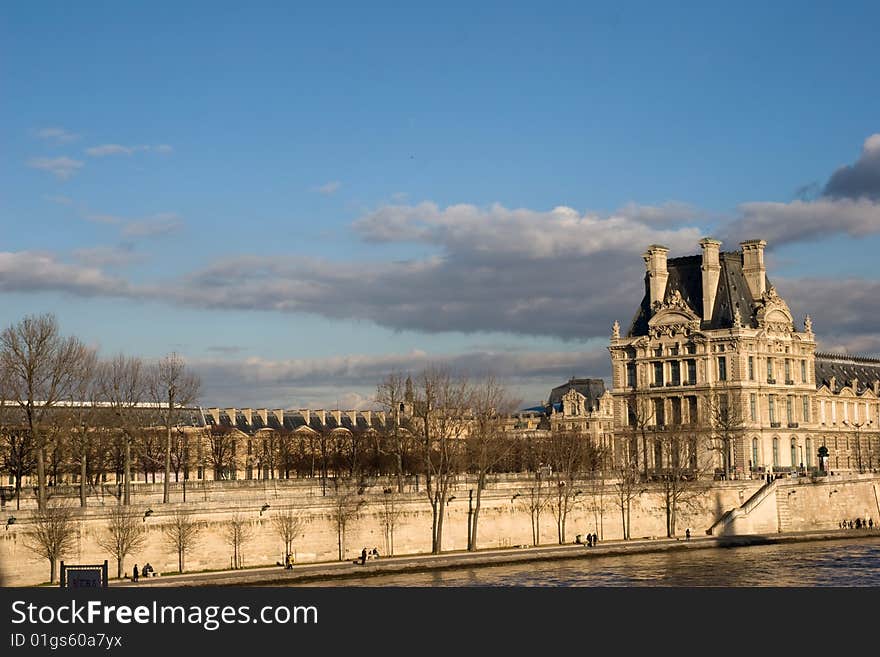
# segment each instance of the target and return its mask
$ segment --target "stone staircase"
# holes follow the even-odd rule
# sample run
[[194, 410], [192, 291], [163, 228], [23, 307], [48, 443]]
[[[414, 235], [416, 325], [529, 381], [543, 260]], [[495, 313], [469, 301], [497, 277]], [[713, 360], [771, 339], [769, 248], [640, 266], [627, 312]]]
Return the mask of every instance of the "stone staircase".
[[[778, 485], [776, 480], [772, 480], [770, 483], [765, 483], [747, 500], [740, 507], [731, 509], [724, 513], [710, 528], [706, 530], [706, 535], [719, 536], [724, 535], [728, 533], [728, 529], [736, 519], [748, 514], [755, 508], [769, 495], [776, 492]], [[788, 522], [790, 523], [790, 514], [786, 500], [785, 511]]]

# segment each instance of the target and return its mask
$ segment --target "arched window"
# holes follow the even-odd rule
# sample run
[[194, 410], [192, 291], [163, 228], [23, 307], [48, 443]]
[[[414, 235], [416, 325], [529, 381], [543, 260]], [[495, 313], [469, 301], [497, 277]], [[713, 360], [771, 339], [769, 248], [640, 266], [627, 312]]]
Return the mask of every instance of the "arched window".
[[805, 442], [806, 460], [806, 465], [808, 468], [812, 467], [812, 443], [811, 438], [807, 438]]
[[752, 468], [758, 468], [758, 440], [756, 436], [752, 442]]
[[790, 462], [792, 467], [796, 467], [799, 463], [798, 459], [797, 450], [797, 440], [793, 437], [790, 442], [791, 446], [791, 460]]
[[773, 444], [773, 466], [776, 467], [779, 465], [778, 442], [779, 442], [777, 437], [774, 436], [772, 446]]

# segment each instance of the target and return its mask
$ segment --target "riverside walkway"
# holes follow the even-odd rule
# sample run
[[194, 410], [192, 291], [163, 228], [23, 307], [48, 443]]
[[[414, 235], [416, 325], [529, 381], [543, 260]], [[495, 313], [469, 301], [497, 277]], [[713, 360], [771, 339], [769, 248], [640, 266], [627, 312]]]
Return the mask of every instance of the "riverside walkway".
[[288, 585], [294, 584], [399, 573], [420, 572], [565, 559], [592, 558], [603, 556], [648, 553], [678, 550], [703, 549], [796, 542], [853, 539], [880, 536], [880, 529], [867, 530], [832, 530], [775, 534], [728, 536], [724, 537], [694, 536], [689, 540], [682, 538], [651, 538], [605, 541], [592, 548], [577, 544], [480, 550], [475, 552], [457, 551], [437, 555], [427, 554], [384, 557], [362, 564], [351, 561], [296, 564], [290, 571], [276, 565], [243, 569], [169, 575], [158, 577], [142, 578], [136, 583], [125, 580], [111, 581], [110, 586], [165, 587]]

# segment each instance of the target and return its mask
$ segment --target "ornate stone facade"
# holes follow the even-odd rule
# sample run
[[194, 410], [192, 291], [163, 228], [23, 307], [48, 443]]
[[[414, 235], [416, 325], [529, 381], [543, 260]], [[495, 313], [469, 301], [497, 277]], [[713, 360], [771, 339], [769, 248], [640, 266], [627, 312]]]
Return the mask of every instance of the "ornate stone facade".
[[[644, 298], [625, 336], [613, 331], [610, 347], [613, 385], [616, 454], [638, 450], [638, 461], [654, 471], [667, 466], [660, 452], [650, 446], [672, 431], [684, 436], [696, 448], [689, 456], [695, 465], [708, 465], [721, 475], [726, 469], [733, 477], [746, 477], [767, 471], [807, 470], [818, 466], [819, 447], [825, 445], [829, 452], [829, 468], [844, 470], [872, 469], [879, 466], [880, 444], [876, 430], [880, 421], [880, 362], [843, 356], [817, 355], [811, 318], [805, 317], [803, 330], [798, 329], [789, 307], [766, 277], [763, 239], [741, 243], [742, 251], [721, 254], [717, 240], [703, 239], [701, 255], [667, 260], [665, 247], [653, 244], [643, 256], [647, 267]], [[860, 364], [863, 378], [839, 387], [824, 376], [830, 358], [846, 369]], [[646, 432], [650, 438], [637, 446], [633, 436]]]

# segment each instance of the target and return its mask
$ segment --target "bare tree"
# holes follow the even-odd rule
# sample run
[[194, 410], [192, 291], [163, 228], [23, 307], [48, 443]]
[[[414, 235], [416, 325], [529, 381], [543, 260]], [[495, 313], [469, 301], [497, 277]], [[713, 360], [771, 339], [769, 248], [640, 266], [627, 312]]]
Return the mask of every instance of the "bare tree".
[[332, 498], [331, 515], [337, 532], [338, 550], [338, 559], [342, 562], [345, 558], [345, 531], [358, 516], [360, 510], [365, 503], [360, 497], [354, 487], [348, 483], [343, 483], [338, 486], [336, 491]]
[[590, 499], [589, 508], [594, 518], [594, 530], [600, 539], [604, 539], [604, 520], [605, 498], [607, 490], [607, 478], [608, 474], [606, 466], [607, 460], [606, 456], [608, 450], [604, 447], [598, 447], [595, 451], [595, 459], [592, 464], [590, 476], [586, 484]]
[[274, 513], [271, 522], [274, 529], [284, 544], [285, 555], [290, 555], [293, 551], [293, 541], [300, 535], [306, 524], [306, 520], [304, 516], [292, 509], [287, 509]]
[[214, 479], [218, 481], [222, 479], [231, 478], [237, 469], [237, 446], [239, 434], [238, 430], [229, 425], [223, 424], [210, 425], [206, 432], [206, 436], [208, 451], [208, 459], [212, 467]]
[[240, 569], [243, 564], [242, 549], [243, 545], [253, 538], [254, 531], [252, 523], [243, 514], [235, 513], [227, 522], [224, 534], [224, 538], [227, 544], [233, 548], [233, 568]]
[[725, 480], [730, 479], [731, 463], [734, 458], [733, 450], [745, 429], [745, 419], [741, 396], [737, 391], [729, 393], [725, 391], [713, 393], [706, 400], [711, 431], [709, 449], [720, 453], [722, 461], [722, 473]]
[[474, 552], [477, 548], [478, 522], [481, 505], [482, 493], [486, 486], [488, 474], [506, 458], [515, 445], [505, 430], [505, 417], [515, 410], [519, 402], [510, 397], [504, 387], [493, 377], [489, 376], [473, 388], [472, 395], [472, 410], [473, 420], [469, 428], [466, 443], [468, 469], [477, 476], [476, 499], [469, 520], [467, 549]]
[[621, 513], [623, 537], [626, 541], [631, 538], [630, 532], [631, 526], [631, 507], [633, 500], [638, 498], [646, 489], [638, 470], [637, 455], [632, 450], [632, 444], [624, 443], [622, 456], [614, 472], [616, 479], [614, 484], [615, 500]]
[[390, 372], [378, 386], [376, 400], [385, 411], [387, 417], [382, 437], [383, 451], [392, 455], [394, 460], [398, 494], [404, 491], [403, 475], [404, 471], [404, 459], [408, 449], [412, 434], [408, 427], [409, 421], [404, 412], [408, 403], [412, 403], [412, 382], [408, 376], [405, 381], [402, 374], [398, 372]]
[[18, 323], [7, 328], [0, 335], [0, 359], [8, 393], [24, 412], [28, 428], [36, 451], [38, 490], [38, 508], [45, 511], [47, 498], [46, 483], [46, 447], [41, 428], [47, 413], [61, 401], [69, 398], [71, 390], [75, 389], [82, 375], [82, 366], [90, 351], [75, 337], [62, 337], [56, 318], [52, 315], [27, 316]]
[[31, 550], [49, 561], [50, 569], [50, 583], [54, 583], [56, 574], [56, 564], [61, 557], [73, 551], [76, 546], [77, 529], [72, 509], [64, 504], [48, 505], [44, 508], [36, 510], [33, 520], [33, 527], [25, 539], [25, 545]]
[[171, 522], [164, 525], [162, 531], [167, 545], [177, 552], [178, 558], [179, 572], [183, 574], [185, 566], [185, 557], [198, 543], [203, 526], [195, 520], [192, 513], [188, 511], [176, 511], [171, 517]]
[[145, 545], [147, 536], [144, 522], [139, 514], [130, 512], [129, 507], [117, 506], [111, 510], [107, 525], [107, 533], [97, 540], [98, 545], [114, 556], [117, 562], [117, 577], [121, 578], [123, 574], [123, 563], [126, 556], [141, 548]]
[[142, 405], [147, 395], [148, 375], [147, 369], [141, 359], [120, 354], [101, 364], [97, 377], [98, 394], [109, 407], [113, 421], [112, 428], [121, 434], [123, 442], [123, 482], [124, 488], [123, 503], [129, 506], [131, 499], [132, 457], [132, 443], [137, 440], [144, 428], [148, 423]]
[[16, 510], [20, 509], [20, 505], [23, 479], [36, 471], [36, 453], [30, 433], [26, 428], [4, 425], [0, 427], [0, 469], [14, 478], [14, 494], [16, 501]]
[[584, 493], [578, 485], [586, 465], [591, 446], [589, 435], [579, 431], [571, 430], [569, 431], [556, 431], [551, 435], [548, 445], [548, 458], [553, 469], [551, 475], [553, 483], [550, 506], [556, 520], [558, 542], [563, 545], [566, 541], [566, 524], [568, 515], [582, 501], [578, 498]]
[[402, 510], [397, 498], [397, 494], [391, 487], [384, 490], [381, 520], [384, 532], [386, 553], [390, 556], [394, 556], [394, 534], [399, 519], [402, 514]]
[[[626, 401], [627, 420], [632, 443], [637, 438], [641, 438], [642, 466], [642, 480], [648, 480], [648, 434], [655, 428], [655, 424], [665, 418], [656, 418], [653, 400], [640, 395], [633, 391], [627, 395]], [[630, 447], [631, 456], [638, 462], [638, 448]]]
[[161, 360], [153, 369], [150, 384], [150, 388], [153, 399], [157, 404], [164, 409], [166, 432], [163, 503], [168, 503], [169, 499], [173, 426], [177, 419], [178, 413], [181, 408], [193, 403], [198, 397], [201, 385], [198, 377], [192, 373], [187, 371], [184, 360], [177, 353], [172, 353]]
[[98, 390], [96, 377], [99, 370], [96, 352], [89, 352], [83, 359], [80, 376], [70, 392], [70, 404], [63, 414], [63, 422], [70, 435], [71, 456], [74, 463], [79, 465], [80, 495], [80, 506], [85, 507], [87, 503], [87, 488], [90, 465], [90, 454], [94, 453], [93, 444], [97, 439], [99, 415], [95, 401]]
[[695, 436], [676, 431], [657, 433], [655, 440], [658, 441], [658, 454], [663, 462], [656, 464], [661, 490], [663, 494], [666, 519], [667, 536], [671, 538], [676, 535], [676, 524], [679, 511], [683, 509], [695, 510], [699, 509], [705, 497], [708, 485], [703, 476], [706, 464], [701, 465], [697, 457], [697, 440]]
[[520, 499], [519, 508], [530, 513], [532, 536], [532, 545], [540, 546], [540, 520], [541, 512], [546, 508], [550, 501], [550, 488], [544, 484], [553, 469], [548, 466], [539, 466], [535, 471], [535, 480], [529, 488], [516, 493], [511, 500]]
[[464, 439], [469, 421], [468, 414], [472, 405], [471, 389], [464, 377], [455, 377], [448, 370], [429, 368], [420, 375], [414, 402], [414, 413], [420, 428], [421, 452], [426, 478], [425, 493], [432, 509], [432, 553], [439, 554], [442, 550], [443, 521], [451, 487], [461, 467]]

